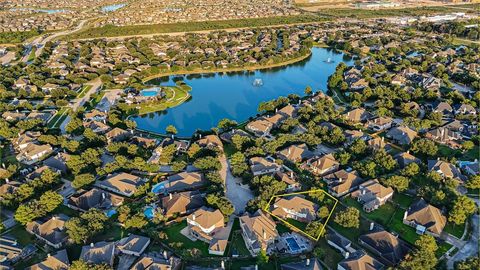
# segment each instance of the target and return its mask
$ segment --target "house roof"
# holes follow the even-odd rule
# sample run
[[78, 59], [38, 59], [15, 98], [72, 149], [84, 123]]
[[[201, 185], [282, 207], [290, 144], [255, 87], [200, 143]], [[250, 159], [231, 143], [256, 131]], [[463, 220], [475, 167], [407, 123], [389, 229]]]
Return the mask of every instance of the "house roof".
[[67, 237], [65, 226], [65, 222], [70, 218], [68, 216], [62, 214], [54, 216], [47, 219], [42, 219], [30, 222], [26, 226], [27, 230], [37, 235], [51, 243], [56, 244], [61, 244]]
[[264, 133], [270, 130], [273, 126], [274, 125], [270, 122], [266, 120], [262, 119], [259, 119], [248, 123], [247, 127], [253, 130], [264, 132]]
[[316, 167], [317, 169], [322, 171], [338, 165], [339, 165], [339, 163], [332, 154], [328, 154], [318, 158], [317, 158], [310, 162], [310, 166], [312, 167]]
[[228, 243], [228, 240], [226, 239], [214, 239], [210, 242], [209, 249], [209, 250], [219, 252], [224, 252]]
[[384, 268], [384, 265], [379, 262], [375, 259], [363, 251], [359, 251], [352, 254], [347, 258], [339, 262], [339, 266], [343, 267], [343, 269], [348, 270], [379, 270]]
[[128, 251], [136, 253], [141, 253], [147, 247], [150, 242], [150, 238], [143, 236], [132, 234], [128, 235], [130, 236], [121, 239], [117, 244], [117, 248], [121, 251]]
[[209, 228], [217, 224], [225, 222], [224, 221], [224, 217], [220, 210], [216, 209], [210, 209], [206, 207], [201, 207], [201, 208], [195, 211], [195, 212], [188, 216], [188, 219], [194, 221], [198, 224], [203, 228]]
[[271, 239], [275, 239], [279, 236], [276, 226], [275, 222], [261, 210], [257, 210], [252, 216], [247, 213], [240, 217], [240, 219], [246, 230], [245, 233], [252, 241], [255, 241], [255, 245], [259, 248], [266, 249], [267, 242]]
[[360, 183], [360, 188], [366, 189], [370, 193], [375, 195], [375, 197], [379, 198], [383, 198], [394, 192], [392, 188], [381, 185], [377, 179], [372, 179], [374, 180], [369, 180], [361, 184]]
[[369, 117], [369, 113], [363, 108], [356, 108], [343, 114], [342, 116], [349, 121], [354, 122], [360, 122], [365, 120]]
[[114, 242], [107, 242], [103, 241], [101, 242], [93, 243], [89, 245], [83, 246], [80, 255], [80, 259], [87, 263], [96, 264], [106, 264], [110, 265], [112, 261], [114, 256], [115, 244]]
[[457, 178], [462, 180], [465, 178], [460, 171], [456, 166], [448, 162], [441, 160], [429, 160], [428, 163], [428, 170], [431, 171], [436, 171], [440, 173], [444, 176], [448, 178]]
[[392, 264], [396, 264], [400, 262], [405, 256], [409, 251], [409, 249], [406, 244], [390, 233], [384, 230], [375, 230], [359, 237], [359, 240], [365, 243], [370, 247], [377, 251], [385, 259]]
[[352, 188], [352, 187], [360, 185], [364, 180], [360, 177], [356, 171], [348, 172], [344, 170], [341, 170], [334, 173], [325, 176], [324, 179], [327, 183], [330, 189], [334, 191], [335, 193], [340, 194], [346, 192]]
[[300, 161], [304, 159], [310, 158], [313, 155], [308, 148], [306, 144], [300, 144], [298, 145], [292, 145], [284, 149], [279, 152], [279, 155], [289, 160], [294, 161]]
[[218, 136], [214, 135], [208, 135], [204, 137], [196, 142], [199, 146], [203, 147], [212, 146], [216, 147], [220, 149], [223, 149], [223, 144]]
[[250, 160], [251, 168], [252, 172], [256, 172], [261, 171], [273, 169], [280, 169], [281, 167], [280, 165], [263, 157], [252, 157]]
[[171, 257], [168, 259], [161, 258], [157, 256], [144, 256], [129, 269], [131, 270], [169, 270], [176, 269], [176, 267], [181, 263], [180, 259], [173, 257]]
[[64, 248], [63, 250], [58, 251], [56, 254], [52, 255], [48, 255], [46, 259], [45, 260], [41, 262], [31, 266], [32, 267], [27, 268], [27, 270], [48, 270], [52, 269], [59, 270], [67, 270], [69, 267], [70, 263], [67, 252]]
[[410, 144], [417, 135], [417, 132], [413, 130], [406, 126], [402, 126], [398, 127], [394, 127], [388, 131], [387, 136], [392, 138], [402, 144]]
[[439, 209], [429, 204], [422, 198], [414, 203], [409, 207], [407, 211], [407, 215], [405, 219], [409, 221], [413, 221], [417, 224], [419, 224], [425, 227], [430, 231], [436, 234], [441, 234], [446, 224], [447, 218], [441, 213], [440, 209]]
[[105, 209], [109, 209], [110, 207], [122, 204], [124, 200], [123, 197], [118, 196], [108, 192], [96, 188], [92, 188], [91, 190], [80, 192], [79, 194], [75, 194], [70, 197], [68, 203], [73, 206], [81, 209], [85, 211], [91, 208]]
[[288, 209], [298, 213], [305, 213], [315, 215], [318, 208], [318, 205], [302, 197], [298, 196], [293, 196], [288, 198], [286, 197], [280, 197], [275, 200], [274, 207], [275, 209], [271, 212], [276, 215], [278, 214], [282, 215], [284, 211], [283, 209]]
[[168, 181], [165, 186], [170, 192], [190, 189], [201, 186], [202, 185], [206, 183], [202, 174], [197, 172], [182, 172], [177, 174], [169, 176], [167, 179]]
[[323, 269], [320, 263], [317, 259], [307, 259], [298, 262], [294, 262], [286, 263], [281, 265], [281, 270], [319, 270]]
[[161, 201], [162, 207], [164, 211], [164, 215], [169, 216], [175, 213], [185, 213], [190, 210], [193, 210], [199, 208], [204, 204], [202, 196], [197, 192], [182, 192], [180, 193], [170, 194], [167, 196], [163, 197]]
[[118, 173], [107, 176], [108, 178], [98, 183], [102, 186], [107, 187], [117, 191], [123, 194], [132, 194], [136, 191], [138, 187], [144, 184], [144, 179], [138, 176], [127, 173], [121, 172], [123, 173]]

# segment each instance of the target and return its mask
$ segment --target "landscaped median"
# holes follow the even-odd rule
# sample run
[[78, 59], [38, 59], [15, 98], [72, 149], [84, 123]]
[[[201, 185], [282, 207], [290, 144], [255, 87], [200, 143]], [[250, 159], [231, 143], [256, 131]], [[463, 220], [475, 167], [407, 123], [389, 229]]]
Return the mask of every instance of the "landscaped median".
[[51, 119], [48, 123], [47, 126], [47, 127], [52, 129], [59, 128], [63, 122], [68, 116], [68, 112], [70, 111], [70, 108], [66, 107], [62, 107]]

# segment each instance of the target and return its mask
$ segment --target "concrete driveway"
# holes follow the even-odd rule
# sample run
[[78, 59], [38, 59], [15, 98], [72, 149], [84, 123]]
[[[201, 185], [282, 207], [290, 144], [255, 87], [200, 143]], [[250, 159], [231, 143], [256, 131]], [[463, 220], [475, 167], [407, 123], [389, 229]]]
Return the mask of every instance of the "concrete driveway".
[[248, 202], [249, 201], [254, 198], [253, 192], [250, 189], [248, 185], [243, 185], [241, 179], [233, 176], [231, 172], [230, 168], [227, 161], [228, 168], [226, 171], [226, 184], [225, 186], [226, 190], [225, 192], [226, 196], [235, 207], [235, 214], [239, 215], [243, 213]]

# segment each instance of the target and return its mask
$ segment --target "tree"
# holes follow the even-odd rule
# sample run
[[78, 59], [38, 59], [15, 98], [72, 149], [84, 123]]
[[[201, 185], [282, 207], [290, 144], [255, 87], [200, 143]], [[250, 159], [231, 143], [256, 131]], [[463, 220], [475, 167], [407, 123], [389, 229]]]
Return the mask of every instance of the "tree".
[[437, 154], [438, 148], [434, 142], [428, 139], [423, 138], [418, 140], [417, 140], [412, 143], [411, 150], [415, 153], [423, 154], [429, 156], [434, 156]]
[[245, 156], [240, 152], [236, 152], [236, 153], [232, 155], [230, 162], [232, 169], [232, 174], [235, 176], [239, 176], [246, 172], [248, 169], [249, 168], [245, 161]]
[[360, 214], [359, 210], [353, 207], [349, 207], [345, 210], [337, 213], [334, 219], [334, 222], [346, 228], [357, 228], [358, 230], [360, 223]]
[[480, 175], [472, 175], [468, 180], [465, 185], [467, 188], [474, 189], [480, 189]]
[[71, 270], [110, 270], [112, 269], [109, 265], [105, 264], [89, 264], [81, 260], [75, 260], [77, 261], [73, 261], [69, 268]]
[[194, 143], [189, 147], [189, 148], [187, 152], [188, 156], [191, 158], [195, 158], [196, 155], [200, 152], [201, 148], [198, 144]]
[[63, 200], [63, 197], [59, 194], [53, 191], [47, 191], [39, 198], [39, 202], [41, 209], [47, 213], [49, 213], [55, 210], [58, 206], [62, 204]]
[[126, 220], [124, 224], [125, 228], [127, 229], [131, 228], [140, 229], [147, 225], [148, 223], [143, 214], [144, 213], [138, 213], [134, 215]]
[[407, 255], [404, 261], [402, 261], [400, 265], [402, 269], [417, 270], [426, 270], [435, 269], [438, 261], [436, 257], [435, 253], [438, 248], [435, 240], [433, 236], [429, 235], [421, 235], [419, 239], [415, 242], [416, 250]]
[[373, 157], [373, 159], [377, 165], [378, 165], [384, 169], [386, 171], [390, 171], [394, 169], [397, 165], [397, 164], [396, 160], [383, 149], [379, 149], [381, 150], [376, 151]]
[[476, 206], [475, 201], [464, 195], [457, 197], [454, 202], [449, 214], [448, 220], [458, 225], [463, 224], [464, 224], [467, 218], [473, 214], [476, 210]]
[[360, 139], [357, 139], [353, 141], [349, 148], [350, 152], [354, 154], [355, 155], [359, 155], [364, 153], [367, 147], [365, 141]]
[[92, 183], [95, 181], [95, 177], [91, 174], [87, 173], [83, 174], [80, 174], [75, 176], [74, 180], [72, 182], [72, 186], [77, 189], [79, 189]]
[[66, 230], [68, 235], [73, 242], [77, 244], [85, 243], [92, 237], [101, 232], [105, 229], [105, 224], [108, 219], [106, 215], [99, 209], [91, 208], [86, 212], [80, 215], [80, 217], [74, 217], [69, 220], [65, 223]]
[[330, 212], [330, 211], [327, 206], [323, 206], [318, 210], [317, 214], [319, 218], [323, 219], [329, 216]]
[[304, 91], [305, 95], [307, 95], [307, 96], [312, 94], [312, 92], [313, 92], [311, 87], [309, 86], [307, 86]]
[[268, 263], [269, 261], [269, 257], [264, 249], [261, 249], [257, 256], [257, 263], [260, 265], [264, 265]]
[[400, 174], [407, 177], [411, 177], [416, 175], [419, 173], [420, 169], [419, 165], [417, 163], [413, 162], [411, 163], [410, 163], [401, 170]]
[[466, 259], [462, 261], [457, 262], [454, 269], [457, 270], [465, 270], [480, 269], [480, 258], [476, 256], [475, 257], [471, 257]]
[[394, 175], [383, 181], [383, 182], [385, 185], [393, 188], [399, 192], [402, 192], [408, 189], [409, 184], [409, 180], [407, 177]]
[[225, 118], [221, 120], [220, 120], [217, 126], [220, 130], [227, 130], [236, 126], [237, 126], [237, 122], [226, 118]]
[[349, 161], [351, 158], [351, 154], [345, 151], [342, 151], [335, 153], [335, 157], [338, 162], [342, 165], [347, 165]]
[[221, 166], [220, 162], [217, 158], [209, 156], [206, 157], [197, 159], [193, 164], [195, 167], [199, 169], [204, 171], [211, 170], [216, 170], [216, 171], [220, 170]]
[[176, 135], [177, 134], [177, 130], [175, 126], [171, 125], [169, 125], [166, 128], [166, 132], [169, 134], [171, 134]]

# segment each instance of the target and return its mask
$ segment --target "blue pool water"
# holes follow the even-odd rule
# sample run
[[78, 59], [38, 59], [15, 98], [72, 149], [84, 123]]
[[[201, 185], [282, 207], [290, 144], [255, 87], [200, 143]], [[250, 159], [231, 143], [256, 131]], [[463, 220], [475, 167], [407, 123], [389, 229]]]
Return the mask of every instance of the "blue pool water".
[[145, 208], [144, 213], [145, 217], [149, 218], [147, 219], [152, 219], [154, 217], [154, 213], [155, 211], [153, 207], [151, 206], [149, 206]]
[[[190, 137], [197, 129], [208, 130], [217, 125], [220, 120], [224, 118], [235, 120], [240, 123], [257, 114], [257, 108], [259, 103], [291, 94], [304, 95], [305, 87], [310, 86], [315, 91], [319, 90], [326, 91], [328, 78], [335, 70], [338, 63], [344, 62], [348, 65], [352, 64], [353, 60], [333, 50], [322, 48], [313, 48], [311, 56], [303, 61], [282, 67], [248, 72], [198, 74], [194, 75], [173, 76], [160, 78], [150, 81], [149, 84], [173, 86], [177, 80], [181, 80], [191, 87], [191, 99], [177, 107], [163, 111], [132, 117], [139, 129], [164, 134], [167, 125], [173, 125], [177, 128], [179, 137]], [[260, 86], [254, 86], [255, 79], [261, 79], [264, 84]]]
[[290, 238], [286, 238], [285, 240], [287, 243], [289, 247], [292, 252], [296, 252], [300, 250], [301, 249], [297, 242], [296, 241], [293, 237], [288, 237]]
[[147, 89], [140, 91], [140, 95], [147, 97], [152, 97], [157, 95], [159, 90], [158, 88], [150, 88], [152, 89]]
[[116, 214], [118, 212], [114, 209], [111, 209], [109, 210], [105, 213], [108, 218], [109, 216], [109, 218]]
[[163, 192], [165, 189], [165, 187], [163, 183], [159, 183], [157, 184], [156, 184], [153, 186], [151, 191], [156, 194]]
[[119, 4], [114, 4], [105, 6], [101, 8], [101, 11], [106, 12], [112, 12], [117, 10], [126, 6], [126, 3], [123, 3]]

